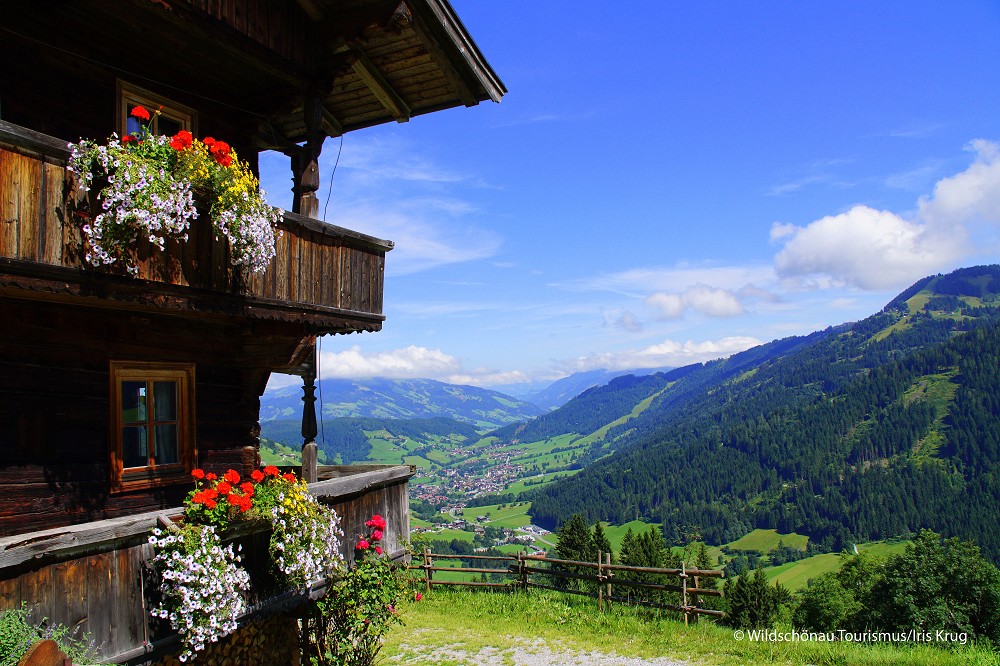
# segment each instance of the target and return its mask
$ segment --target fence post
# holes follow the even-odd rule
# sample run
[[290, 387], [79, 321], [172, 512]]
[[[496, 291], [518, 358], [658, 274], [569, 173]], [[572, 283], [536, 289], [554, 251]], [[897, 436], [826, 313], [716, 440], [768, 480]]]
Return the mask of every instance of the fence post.
[[[701, 597], [696, 593], [691, 596], [693, 597], [692, 602], [696, 608], [700, 608], [700, 603]], [[701, 585], [699, 576], [694, 576], [694, 585], [695, 589], [700, 589]], [[699, 621], [699, 613], [695, 613], [694, 618], [694, 622], [697, 624]]]
[[518, 575], [521, 588], [526, 591], [528, 588], [528, 573], [525, 567], [524, 553], [517, 553], [518, 563]]
[[684, 614], [685, 626], [688, 626], [689, 618], [687, 584], [686, 564], [682, 561], [682, 569], [680, 574], [682, 591], [682, 606]]
[[[609, 605], [611, 604], [612, 590], [611, 579], [614, 575], [614, 571], [609, 569], [607, 574], [606, 595]], [[611, 552], [605, 554], [605, 561], [606, 565], [611, 566]]]
[[426, 592], [431, 592], [431, 587], [432, 571], [431, 573], [432, 560], [430, 550], [427, 546], [424, 549], [424, 561]]
[[604, 610], [604, 587], [602, 584], [602, 563], [603, 559], [601, 550], [597, 549], [597, 562], [598, 592], [599, 610], [602, 614]]

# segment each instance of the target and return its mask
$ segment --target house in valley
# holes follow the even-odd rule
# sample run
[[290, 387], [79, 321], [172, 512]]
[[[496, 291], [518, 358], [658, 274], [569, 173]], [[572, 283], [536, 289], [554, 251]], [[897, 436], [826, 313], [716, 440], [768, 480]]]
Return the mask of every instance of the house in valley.
[[[0, 609], [26, 605], [39, 615], [91, 634], [107, 661], [142, 663], [169, 653], [169, 641], [153, 635], [142, 593], [141, 570], [149, 554], [147, 536], [159, 514], [175, 512], [191, 488], [191, 470], [251, 472], [259, 467], [259, 398], [272, 371], [304, 377], [303, 434], [315, 433], [311, 399], [316, 336], [381, 330], [385, 258], [393, 243], [317, 220], [318, 161], [326, 138], [459, 106], [500, 99], [505, 89], [446, 0], [40, 0], [12, 3], [0, 15], [0, 356]], [[92, 230], [103, 209], [97, 182], [86, 192], [79, 173], [68, 172], [69, 143], [136, 134], [218, 138], [255, 173], [261, 150], [288, 155], [295, 206], [277, 218], [273, 254], [250, 271], [234, 240], [213, 227], [206, 202], [194, 196], [199, 213], [183, 237], [139, 237], [125, 244], [126, 259], [102, 265]], [[395, 550], [408, 537], [407, 467], [333, 470], [334, 479], [316, 482], [316, 492], [341, 513], [345, 532], [358, 531], [374, 511], [390, 517], [386, 545]], [[260, 622], [279, 622], [276, 635], [293, 625], [263, 614]], [[137, 106], [151, 111], [148, 122], [132, 112]]]

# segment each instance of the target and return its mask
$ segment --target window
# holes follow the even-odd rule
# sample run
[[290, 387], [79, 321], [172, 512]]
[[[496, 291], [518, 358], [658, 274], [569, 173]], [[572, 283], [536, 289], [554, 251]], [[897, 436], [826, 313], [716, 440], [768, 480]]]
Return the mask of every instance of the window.
[[182, 129], [195, 132], [196, 112], [192, 109], [138, 87], [118, 81], [118, 112], [117, 131], [123, 135], [139, 131], [140, 127], [139, 122], [130, 115], [131, 109], [138, 105], [145, 107], [152, 114], [159, 109], [159, 114], [153, 115], [150, 127], [153, 134], [172, 136]]
[[196, 455], [194, 439], [194, 364], [126, 362], [112, 361], [110, 366], [111, 396], [110, 453], [112, 484], [117, 491], [189, 481], [189, 472], [195, 467]]

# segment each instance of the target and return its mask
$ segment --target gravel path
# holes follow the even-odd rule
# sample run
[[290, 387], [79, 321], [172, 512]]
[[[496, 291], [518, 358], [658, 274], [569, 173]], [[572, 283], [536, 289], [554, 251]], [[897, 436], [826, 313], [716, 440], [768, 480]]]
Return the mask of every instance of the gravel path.
[[388, 658], [387, 662], [399, 664], [461, 664], [465, 666], [651, 666], [690, 666], [689, 662], [664, 658], [646, 659], [620, 656], [593, 651], [583, 652], [547, 644], [540, 640], [531, 642], [510, 638], [516, 645], [507, 648], [485, 647], [472, 654], [462, 643], [436, 647], [402, 644], [400, 648], [404, 654]]

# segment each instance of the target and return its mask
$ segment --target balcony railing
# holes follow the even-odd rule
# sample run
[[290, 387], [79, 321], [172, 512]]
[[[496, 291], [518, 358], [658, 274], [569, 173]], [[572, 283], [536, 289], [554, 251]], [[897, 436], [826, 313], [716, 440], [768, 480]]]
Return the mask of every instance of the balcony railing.
[[[0, 538], [0, 610], [27, 607], [36, 622], [43, 618], [74, 630], [76, 638], [87, 634], [94, 642], [101, 663], [142, 662], [179, 651], [177, 635], [151, 621], [151, 601], [144, 594], [147, 564], [154, 554], [148, 539], [161, 514], [173, 519], [182, 515], [181, 507]], [[408, 481], [415, 472], [409, 466], [365, 465], [326, 468], [329, 478], [309, 485], [311, 494], [338, 513], [345, 536], [340, 549], [348, 563], [352, 563], [354, 536], [368, 532], [364, 522], [376, 513], [386, 517], [387, 525], [382, 542], [389, 557], [403, 559], [409, 536]], [[244, 563], [253, 577], [255, 571], [267, 571], [271, 565], [267, 552], [268, 534], [263, 526], [233, 529], [223, 537], [243, 544]], [[251, 588], [251, 614], [239, 620], [242, 625], [261, 615], [303, 602], [308, 595], [296, 590], [271, 590], [262, 597]]]
[[[265, 272], [246, 278], [229, 264], [227, 240], [215, 238], [205, 214], [193, 222], [188, 242], [168, 241], [162, 251], [141, 240], [136, 247], [138, 279], [154, 283], [205, 290], [264, 304], [283, 304], [329, 316], [341, 312], [353, 317], [380, 321], [382, 317], [385, 254], [393, 243], [288, 212], [278, 225], [281, 232], [276, 244], [276, 256]], [[85, 264], [79, 211], [88, 209], [91, 203], [74, 188], [65, 168], [69, 153], [64, 141], [0, 120], [0, 265], [5, 271], [30, 270], [32, 265], [92, 273], [99, 272]], [[64, 271], [53, 273], [42, 270], [41, 275], [57, 280], [71, 280]]]

